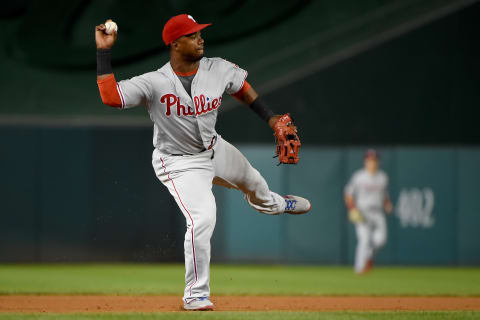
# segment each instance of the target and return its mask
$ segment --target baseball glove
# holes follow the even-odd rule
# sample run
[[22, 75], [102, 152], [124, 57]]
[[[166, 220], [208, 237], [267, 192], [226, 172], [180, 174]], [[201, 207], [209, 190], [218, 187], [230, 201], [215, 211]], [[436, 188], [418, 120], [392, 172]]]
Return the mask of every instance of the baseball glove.
[[299, 160], [298, 154], [301, 144], [300, 140], [297, 134], [297, 129], [288, 113], [280, 117], [273, 127], [275, 139], [276, 139], [276, 153], [279, 159], [279, 165], [283, 163], [286, 164], [297, 164]]
[[351, 209], [350, 209], [348, 214], [349, 220], [353, 223], [360, 223], [364, 221], [364, 219], [362, 215], [358, 209], [354, 208], [353, 208]]

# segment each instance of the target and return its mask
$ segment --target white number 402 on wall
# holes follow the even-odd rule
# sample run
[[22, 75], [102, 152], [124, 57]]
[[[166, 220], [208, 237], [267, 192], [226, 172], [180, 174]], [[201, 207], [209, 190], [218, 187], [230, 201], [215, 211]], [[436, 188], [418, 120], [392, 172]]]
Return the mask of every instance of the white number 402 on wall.
[[395, 214], [399, 219], [402, 227], [418, 227], [429, 228], [434, 225], [435, 220], [432, 214], [434, 206], [434, 194], [431, 188], [426, 188], [421, 189], [414, 188], [409, 190], [405, 189], [401, 190], [395, 209]]

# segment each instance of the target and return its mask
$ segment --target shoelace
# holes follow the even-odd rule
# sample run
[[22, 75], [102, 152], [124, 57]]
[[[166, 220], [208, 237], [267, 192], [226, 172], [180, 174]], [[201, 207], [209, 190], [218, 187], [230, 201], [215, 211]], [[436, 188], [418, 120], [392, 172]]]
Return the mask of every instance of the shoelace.
[[297, 200], [285, 199], [286, 203], [286, 207], [285, 209], [286, 211], [290, 210], [294, 210], [296, 205]]

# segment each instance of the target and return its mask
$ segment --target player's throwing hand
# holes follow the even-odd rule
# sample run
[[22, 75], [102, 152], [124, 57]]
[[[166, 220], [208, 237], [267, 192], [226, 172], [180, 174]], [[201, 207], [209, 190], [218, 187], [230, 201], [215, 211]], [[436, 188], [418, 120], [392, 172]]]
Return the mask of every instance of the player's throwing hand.
[[117, 38], [118, 34], [116, 30], [114, 30], [111, 34], [107, 34], [106, 32], [107, 28], [106, 28], [105, 24], [100, 24], [95, 27], [95, 34], [96, 48], [99, 49], [110, 49], [114, 44]]

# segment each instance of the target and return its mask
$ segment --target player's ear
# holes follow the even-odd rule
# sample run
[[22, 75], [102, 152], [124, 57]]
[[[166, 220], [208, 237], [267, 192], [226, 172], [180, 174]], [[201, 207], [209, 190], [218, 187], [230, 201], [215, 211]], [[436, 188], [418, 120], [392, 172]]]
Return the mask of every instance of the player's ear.
[[174, 50], [177, 50], [179, 46], [179, 44], [177, 40], [174, 41], [170, 44], [170, 48]]

